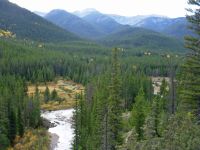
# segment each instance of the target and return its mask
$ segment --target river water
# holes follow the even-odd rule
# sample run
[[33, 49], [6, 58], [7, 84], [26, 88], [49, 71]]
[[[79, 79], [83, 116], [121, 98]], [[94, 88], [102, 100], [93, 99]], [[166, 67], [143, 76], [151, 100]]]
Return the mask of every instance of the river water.
[[46, 118], [48, 120], [52, 123], [55, 124], [55, 127], [49, 128], [49, 130], [48, 131], [53, 135], [59, 138], [56, 139], [58, 140], [53, 140], [57, 138], [52, 138], [51, 144], [51, 148], [53, 144], [54, 146], [50, 149], [57, 150], [70, 150], [72, 146], [73, 134], [72, 124], [71, 122], [73, 114], [74, 109], [69, 109], [65, 110], [51, 111], [47, 111], [43, 113], [42, 112], [42, 117]]

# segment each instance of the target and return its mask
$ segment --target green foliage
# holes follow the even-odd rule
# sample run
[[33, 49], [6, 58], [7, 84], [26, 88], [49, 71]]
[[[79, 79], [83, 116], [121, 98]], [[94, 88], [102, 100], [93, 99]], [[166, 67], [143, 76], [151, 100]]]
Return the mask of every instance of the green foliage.
[[199, 66], [200, 60], [200, 54], [199, 47], [200, 49], [199, 42], [199, 30], [200, 32], [199, 25], [200, 20], [199, 17], [200, 13], [198, 8], [199, 8], [200, 2], [195, 0], [189, 0], [189, 4], [196, 6], [198, 7], [193, 9], [190, 10], [191, 16], [187, 16], [188, 21], [191, 23], [191, 29], [195, 32], [196, 36], [186, 38], [186, 47], [192, 51], [188, 54], [188, 55], [184, 64], [182, 68], [182, 76], [180, 80], [180, 86], [182, 87], [180, 92], [181, 96], [180, 95], [181, 101], [181, 109], [186, 110], [194, 114], [198, 120], [199, 122], [200, 118], [200, 86], [199, 82], [200, 78], [200, 64]]
[[30, 100], [27, 98], [26, 91], [26, 87], [24, 81], [19, 77], [12, 76], [8, 75], [4, 76], [0, 76], [0, 129], [0, 140], [1, 142], [0, 147], [4, 147], [4, 148], [10, 144], [11, 142], [13, 145], [13, 140], [15, 139], [16, 135], [18, 135], [22, 136], [24, 133], [26, 127], [35, 127], [39, 125], [40, 115], [40, 108], [37, 100]]
[[[121, 114], [122, 110], [121, 106], [122, 102], [121, 99], [121, 95], [120, 88], [121, 90], [120, 74], [120, 70], [118, 58], [118, 54], [117, 49], [113, 50], [112, 65], [111, 71], [102, 76], [98, 77], [97, 80], [94, 80], [93, 84], [88, 85], [86, 92], [86, 96], [84, 99], [80, 99], [80, 102], [78, 106], [76, 106], [76, 110], [75, 114], [76, 114], [75, 120], [77, 121], [78, 118], [80, 118], [80, 122], [75, 126], [75, 134], [74, 149], [77, 149], [77, 145], [82, 148], [83, 149], [115, 149], [118, 144], [122, 142], [121, 133], [122, 125]], [[77, 140], [79, 143], [77, 144]]]
[[58, 95], [56, 90], [54, 89], [51, 93], [51, 100], [58, 100]]
[[9, 121], [9, 131], [8, 129], [9, 135], [8, 136], [10, 141], [12, 142], [15, 138], [15, 137], [17, 134], [16, 119], [16, 115], [13, 109], [9, 110], [8, 111], [10, 112], [8, 117]]
[[23, 115], [21, 111], [21, 108], [18, 108], [17, 115], [17, 119], [18, 123], [17, 121], [18, 125], [18, 131], [20, 136], [22, 137], [24, 133], [25, 130], [24, 123]]
[[108, 142], [110, 145], [109, 144], [107, 148], [112, 149], [116, 149], [116, 145], [117, 145], [122, 142], [120, 130], [122, 129], [122, 124], [121, 115], [122, 111], [121, 102], [122, 104], [121, 97], [121, 90], [120, 92], [121, 87], [121, 83], [119, 58], [119, 53], [117, 48], [114, 48], [112, 54], [112, 59], [111, 78], [111, 82], [109, 88], [110, 94], [109, 92], [108, 103]]
[[47, 103], [50, 101], [50, 92], [48, 86], [46, 86], [46, 88], [44, 92], [44, 102]]
[[[88, 130], [89, 125], [86, 123], [88, 123], [87, 120], [88, 119], [87, 112], [85, 104], [83, 97], [83, 95], [80, 95], [79, 98], [79, 102], [77, 101], [75, 108], [74, 117], [74, 125], [73, 123], [75, 130], [75, 135], [73, 143], [73, 149], [75, 150], [79, 150], [86, 149], [87, 146], [90, 146], [86, 144], [87, 142], [88, 136], [85, 135], [87, 135], [89, 131]], [[77, 99], [78, 100], [78, 96]]]
[[6, 135], [2, 133], [0, 133], [0, 149], [4, 150], [5, 149], [10, 145], [10, 142], [7, 136], [8, 135]]
[[[148, 134], [145, 134], [145, 140], [139, 141], [137, 141], [136, 133], [133, 129], [132, 133], [128, 139], [128, 141], [125, 147], [131, 150], [158, 150], [163, 149], [170, 150], [168, 149], [186, 150], [190, 149], [191, 150], [199, 149], [200, 147], [199, 142], [200, 138], [200, 130], [199, 125], [198, 125], [194, 123], [192, 118], [188, 115], [182, 114], [178, 114], [174, 116], [171, 116], [166, 125], [166, 127], [162, 137], [157, 137], [155, 133], [155, 129], [153, 124], [148, 124], [148, 129], [149, 130], [145, 129], [146, 130]], [[152, 118], [147, 117], [147, 122], [152, 122]]]
[[137, 138], [138, 140], [142, 140], [144, 137], [144, 133], [143, 128], [145, 121], [146, 115], [147, 117], [148, 107], [148, 103], [145, 98], [144, 95], [143, 89], [141, 88], [138, 94], [135, 99], [135, 102], [132, 109], [131, 113], [130, 124], [134, 127], [136, 131], [138, 136]]
[[152, 51], [166, 51], [170, 52], [177, 51], [182, 52], [186, 51], [184, 47], [183, 46], [183, 42], [173, 38], [165, 36], [160, 33], [152, 31], [147, 29], [139, 28], [126, 28], [128, 29], [120, 30], [120, 31], [107, 36], [107, 37], [101, 39], [100, 42], [101, 43], [107, 46], [112, 46], [110, 47], [116, 46], [126, 48], [141, 48], [146, 49]]
[[169, 121], [168, 125], [166, 129], [162, 140], [161, 141], [161, 145], [162, 149], [175, 149], [179, 150], [184, 149], [190, 149], [192, 150], [199, 149], [200, 147], [199, 143], [200, 139], [200, 130], [199, 125], [195, 124], [190, 117], [191, 116], [186, 115], [186, 116], [182, 114], [178, 114], [177, 116], [173, 116]]
[[132, 110], [132, 106], [135, 101], [136, 101], [135, 99], [139, 92], [142, 86], [144, 93], [145, 99], [148, 99], [146, 100], [151, 101], [152, 97], [153, 90], [152, 85], [150, 78], [145, 75], [144, 73], [138, 72], [136, 70], [130, 71], [131, 69], [130, 67], [130, 70], [123, 74], [122, 79], [122, 87], [121, 92], [122, 90], [122, 96], [124, 99], [124, 109], [127, 110]]

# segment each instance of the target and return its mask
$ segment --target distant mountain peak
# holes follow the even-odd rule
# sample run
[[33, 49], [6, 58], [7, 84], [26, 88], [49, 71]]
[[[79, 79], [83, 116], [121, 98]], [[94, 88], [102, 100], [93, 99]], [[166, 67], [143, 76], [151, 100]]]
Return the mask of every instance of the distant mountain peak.
[[60, 9], [54, 9], [49, 12], [68, 12], [66, 10]]
[[96, 9], [92, 8], [87, 8], [81, 11], [86, 12], [93, 12], [98, 11]]
[[73, 14], [74, 14], [82, 18], [83, 17], [84, 17], [92, 13], [100, 13], [100, 12], [93, 8], [89, 8], [82, 10], [73, 12]]
[[55, 14], [68, 13], [68, 12], [62, 9], [54, 9], [52, 10], [46, 15], [51, 14]]

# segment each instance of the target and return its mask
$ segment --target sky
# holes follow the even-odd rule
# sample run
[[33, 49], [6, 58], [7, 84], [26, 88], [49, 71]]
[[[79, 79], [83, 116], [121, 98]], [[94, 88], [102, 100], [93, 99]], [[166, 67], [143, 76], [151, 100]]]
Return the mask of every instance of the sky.
[[124, 16], [148, 15], [158, 15], [167, 16], [172, 18], [185, 16], [186, 13], [185, 8], [187, 8], [187, 0], [8, 0], [19, 5], [20, 6], [30, 10], [31, 11], [49, 12], [50, 11], [54, 9], [63, 9], [69, 12], [73, 12], [78, 10], [82, 10], [88, 8], [93, 8], [103, 13], [108, 14], [116, 14]]

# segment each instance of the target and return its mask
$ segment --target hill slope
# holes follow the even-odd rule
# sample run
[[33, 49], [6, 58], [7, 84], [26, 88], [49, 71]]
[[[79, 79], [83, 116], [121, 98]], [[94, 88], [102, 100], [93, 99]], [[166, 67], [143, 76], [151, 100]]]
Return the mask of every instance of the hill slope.
[[16, 37], [23, 39], [29, 39], [39, 41], [63, 41], [80, 40], [80, 38], [71, 33], [64, 30], [56, 26], [42, 18], [33, 13], [14, 4], [7, 1], [0, 1], [0, 29], [7, 30], [8, 30], [16, 34]]
[[63, 10], [52, 10], [52, 11], [48, 13], [45, 17], [46, 19], [55, 24], [63, 28], [80, 36], [80, 37], [89, 38], [93, 38], [98, 37], [103, 35], [103, 33], [97, 29], [92, 25], [86, 21], [74, 15]]
[[177, 19], [173, 19], [173, 23], [172, 23], [163, 29], [161, 32], [168, 35], [173, 36], [177, 38], [183, 39], [185, 36], [189, 35], [193, 35], [194, 33], [188, 28], [189, 24], [187, 20], [185, 19], [187, 18], [175, 18]]
[[117, 46], [127, 48], [136, 48], [152, 50], [157, 50], [180, 51], [184, 51], [183, 44], [181, 41], [174, 39], [170, 37], [165, 36], [157, 32], [141, 28], [128, 28], [126, 29], [121, 31], [110, 35], [98, 41], [100, 43], [104, 45], [114, 47], [112, 46]]

